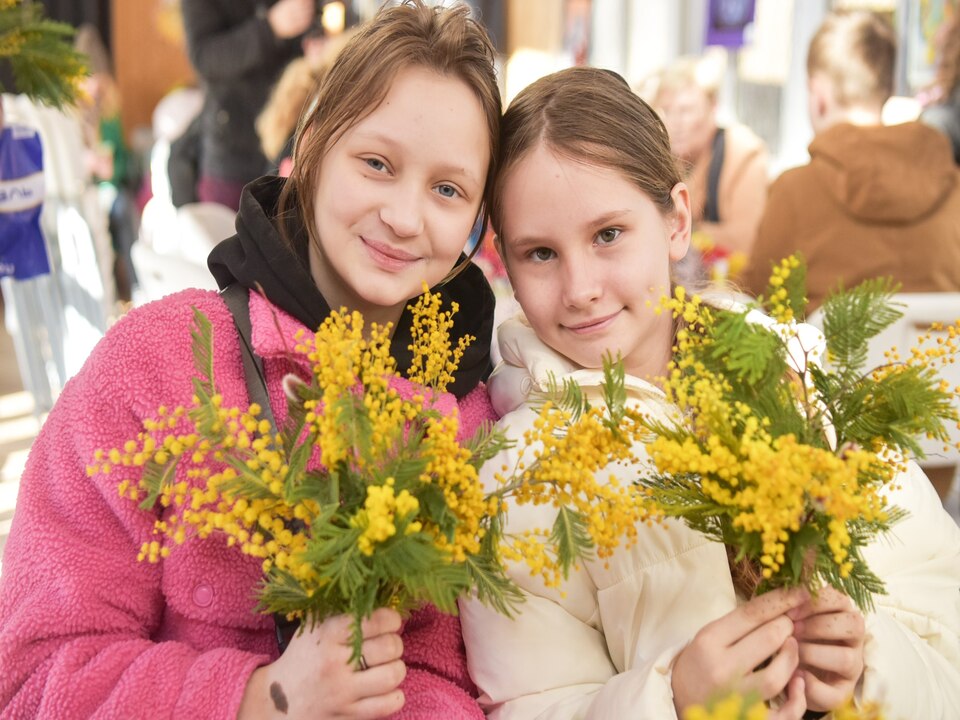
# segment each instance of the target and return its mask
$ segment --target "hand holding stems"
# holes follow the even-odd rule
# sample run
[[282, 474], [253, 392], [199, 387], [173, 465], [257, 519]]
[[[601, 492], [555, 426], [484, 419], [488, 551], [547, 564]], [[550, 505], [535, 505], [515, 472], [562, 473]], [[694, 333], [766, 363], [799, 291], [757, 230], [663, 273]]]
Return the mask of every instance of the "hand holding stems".
[[275, 661], [254, 671], [250, 677], [238, 715], [238, 720], [250, 718], [282, 718], [286, 720], [338, 718], [364, 720], [384, 717], [402, 709], [405, 697], [399, 687], [407, 672], [402, 659], [403, 645], [400, 635], [401, 617], [394, 609], [380, 608], [362, 622], [363, 642], [362, 656], [368, 669], [362, 670], [351, 662], [351, 617], [344, 615], [332, 617], [312, 628], [294, 636], [285, 652]]
[[281, 0], [270, 8], [267, 14], [267, 19], [274, 34], [277, 38], [284, 39], [296, 37], [308, 30], [314, 20], [316, 12], [316, 5], [315, 0]]
[[[805, 678], [796, 672], [799, 664], [798, 640], [793, 636], [794, 625], [787, 612], [800, 607], [809, 597], [804, 589], [779, 589], [756, 597], [701, 629], [690, 644], [679, 653], [675, 662], [672, 675], [674, 703], [679, 716], [691, 705], [704, 703], [721, 693], [736, 690], [743, 693], [755, 693], [767, 701], [785, 692], [785, 699], [779, 708], [770, 710], [769, 720], [800, 720], [806, 709]], [[769, 663], [760, 667], [769, 658]]]
[[799, 674], [804, 680], [807, 708], [817, 711], [829, 711], [838, 707], [853, 695], [864, 669], [865, 620], [850, 598], [832, 587], [825, 586], [817, 594], [786, 614], [794, 621], [794, 636], [799, 643]]

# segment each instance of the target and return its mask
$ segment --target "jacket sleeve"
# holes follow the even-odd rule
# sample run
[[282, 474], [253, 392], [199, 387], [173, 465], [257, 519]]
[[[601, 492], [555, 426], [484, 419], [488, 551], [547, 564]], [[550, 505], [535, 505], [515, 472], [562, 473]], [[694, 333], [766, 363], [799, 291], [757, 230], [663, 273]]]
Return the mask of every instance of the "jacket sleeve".
[[[546, 588], [539, 577], [531, 577], [526, 567], [512, 566], [508, 574], [522, 589], [524, 600], [509, 618], [473, 599], [461, 599], [460, 608], [470, 673], [480, 692], [480, 702], [489, 717], [498, 720], [530, 719], [549, 720], [649, 717], [668, 720], [676, 717], [672, 694], [672, 664], [677, 653], [703, 625], [734, 609], [736, 602], [723, 547], [669, 520], [665, 526], [638, 527], [640, 537], [634, 547], [617, 549], [607, 568], [604, 561], [591, 561], [572, 571], [561, 591]], [[508, 532], [518, 533], [535, 527], [550, 527], [555, 512], [543, 506], [510, 506]], [[483, 466], [494, 468], [515, 463], [516, 457], [503, 453]], [[712, 588], [709, 593], [691, 589], [690, 578], [695, 578], [699, 588]], [[503, 420], [512, 423], [514, 413]]]
[[863, 698], [881, 703], [886, 717], [943, 720], [960, 717], [960, 528], [944, 510], [940, 500], [919, 467], [913, 464], [897, 479], [900, 487], [891, 493], [889, 501], [910, 513], [887, 534], [877, 539], [863, 553], [871, 569], [885, 582], [886, 594], [875, 596], [876, 610], [866, 616], [865, 669], [861, 689]]
[[784, 257], [798, 249], [798, 239], [795, 230], [796, 226], [793, 201], [786, 177], [782, 176], [771, 185], [762, 216], [760, 220], [754, 244], [748, 255], [748, 260], [741, 279], [741, 283], [744, 290], [754, 296], [765, 292], [773, 264], [778, 262]]
[[164, 718], [175, 717], [234, 718], [250, 673], [269, 658], [225, 647], [202, 653], [182, 642], [157, 640], [154, 636], [169, 609], [164, 605], [161, 566], [136, 560], [141, 541], [149, 538], [155, 517], [119, 495], [111, 475], [88, 478], [85, 469], [96, 448], [121, 447], [124, 441], [135, 437], [141, 425], [128, 401], [132, 392], [142, 395], [146, 407], [152, 407], [160, 380], [132, 370], [169, 357], [165, 344], [176, 339], [162, 336], [165, 326], [188, 335], [190, 307], [184, 304], [175, 314], [129, 317], [118, 323], [96, 349], [80, 373], [69, 382], [35, 442], [22, 478], [12, 529], [5, 549], [0, 593], [0, 718]]
[[182, 0], [181, 7], [190, 60], [197, 73], [206, 80], [227, 80], [240, 78], [251, 70], [260, 67], [269, 59], [272, 48], [280, 42], [275, 37], [266, 17], [254, 13], [239, 24], [228, 25], [227, 13], [220, 9], [225, 0]]

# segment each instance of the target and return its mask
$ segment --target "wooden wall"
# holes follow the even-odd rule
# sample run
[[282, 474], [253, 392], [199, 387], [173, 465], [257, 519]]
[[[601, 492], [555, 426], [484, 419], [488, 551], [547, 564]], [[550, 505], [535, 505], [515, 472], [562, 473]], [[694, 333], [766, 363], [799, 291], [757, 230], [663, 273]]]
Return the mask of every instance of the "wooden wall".
[[194, 74], [187, 57], [175, 2], [171, 0], [112, 0], [112, 49], [115, 70], [122, 98], [122, 118], [125, 132], [129, 142], [133, 130], [140, 126], [150, 126], [153, 110], [159, 100], [173, 88], [194, 83]]

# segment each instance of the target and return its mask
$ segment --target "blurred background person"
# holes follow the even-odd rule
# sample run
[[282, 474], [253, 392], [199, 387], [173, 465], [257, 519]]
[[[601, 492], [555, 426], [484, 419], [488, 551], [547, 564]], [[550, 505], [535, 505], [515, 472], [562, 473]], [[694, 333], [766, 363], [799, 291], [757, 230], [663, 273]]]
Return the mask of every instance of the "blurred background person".
[[[734, 277], [752, 248], [764, 205], [768, 182], [768, 154], [765, 144], [752, 130], [740, 123], [718, 124], [718, 97], [722, 68], [710, 57], [681, 57], [656, 75], [649, 84], [647, 94], [663, 119], [669, 133], [672, 151], [681, 161], [685, 181], [690, 191], [695, 235], [694, 246], [700, 253], [707, 276]], [[710, 270], [722, 262], [723, 267]]]
[[120, 114], [120, 92], [113, 73], [111, 59], [97, 28], [91, 24], [84, 24], [78, 28], [75, 38], [75, 49], [87, 56], [90, 74], [82, 80], [78, 105], [85, 144], [85, 164], [98, 188], [100, 205], [107, 214], [109, 233], [114, 254], [113, 273], [117, 298], [122, 303], [130, 303], [137, 279], [131, 256], [131, 249], [137, 237], [138, 216], [134, 195], [137, 178], [131, 155], [124, 138]]
[[267, 158], [262, 154], [254, 124], [277, 77], [291, 60], [301, 54], [301, 37], [313, 26], [316, 16], [316, 0], [182, 0], [181, 6], [190, 60], [201, 80], [206, 97], [199, 121], [199, 178], [197, 186], [197, 199], [202, 202], [216, 202], [237, 210], [242, 187], [269, 169]]
[[960, 166], [960, 13], [945, 24], [937, 36], [938, 52], [935, 81], [930, 93], [929, 103], [922, 112], [921, 121], [946, 133], [951, 141], [954, 160]]
[[287, 65], [273, 89], [262, 111], [257, 117], [255, 125], [263, 153], [270, 163], [271, 171], [285, 177], [289, 176], [292, 165], [293, 139], [299, 118], [312, 96], [314, 89], [353, 33], [348, 31], [329, 38], [320, 32], [309, 33], [303, 40], [303, 56], [294, 59]]
[[809, 113], [815, 136], [809, 148], [811, 163], [785, 172], [772, 184], [755, 245], [742, 282], [754, 295], [765, 291], [772, 264], [791, 253], [800, 252], [807, 261], [807, 294], [812, 312], [839, 283], [849, 288], [869, 278], [889, 276], [900, 283], [902, 292], [960, 291], [960, 172], [953, 162], [947, 137], [919, 121], [883, 127], [880, 112], [893, 90], [897, 42], [891, 25], [870, 11], [846, 11], [829, 15], [811, 40], [807, 58]]

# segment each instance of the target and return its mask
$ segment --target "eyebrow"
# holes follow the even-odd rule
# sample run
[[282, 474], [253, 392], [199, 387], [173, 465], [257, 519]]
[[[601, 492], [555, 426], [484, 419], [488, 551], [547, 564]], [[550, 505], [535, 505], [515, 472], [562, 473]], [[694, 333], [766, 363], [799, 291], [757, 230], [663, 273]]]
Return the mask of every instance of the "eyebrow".
[[[603, 213], [582, 224], [582, 228], [598, 229], [615, 222], [617, 219], [621, 218], [631, 212], [631, 208], [624, 208]], [[528, 235], [515, 238], [508, 236], [504, 238], [504, 244], [521, 250], [526, 248], [549, 244], [548, 240], [536, 235]]]

